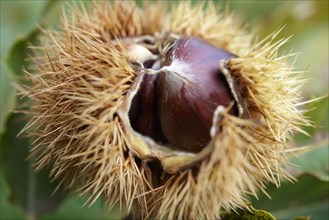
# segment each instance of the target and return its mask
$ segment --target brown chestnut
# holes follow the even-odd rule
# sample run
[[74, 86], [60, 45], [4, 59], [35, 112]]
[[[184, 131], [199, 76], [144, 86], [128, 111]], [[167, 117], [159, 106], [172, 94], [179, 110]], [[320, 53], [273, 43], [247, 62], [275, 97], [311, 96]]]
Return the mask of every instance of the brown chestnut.
[[[165, 53], [161, 67], [154, 75], [145, 75], [136, 96], [134, 97], [129, 114], [130, 119], [132, 126], [137, 132], [150, 137], [159, 142], [175, 148], [180, 148], [188, 151], [197, 152], [209, 143], [210, 139], [210, 131], [215, 109], [220, 105], [227, 107], [234, 99], [232, 93], [225, 77], [220, 70], [220, 61], [236, 57], [235, 55], [222, 49], [216, 47], [202, 40], [195, 38], [181, 38], [176, 40], [167, 53]], [[239, 110], [234, 105], [230, 113], [237, 115]]]

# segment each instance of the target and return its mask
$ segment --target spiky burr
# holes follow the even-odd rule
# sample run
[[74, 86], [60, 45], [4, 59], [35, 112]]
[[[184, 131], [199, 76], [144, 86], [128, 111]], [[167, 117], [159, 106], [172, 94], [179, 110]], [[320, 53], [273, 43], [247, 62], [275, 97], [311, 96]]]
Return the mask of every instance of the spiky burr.
[[[60, 180], [66, 188], [79, 187], [81, 195], [89, 195], [91, 203], [101, 196], [106, 200], [109, 207], [119, 204], [141, 218], [172, 219], [213, 219], [219, 216], [222, 209], [229, 210], [244, 206], [249, 194], [256, 195], [259, 190], [265, 192], [264, 182], [270, 182], [279, 186], [281, 177], [290, 178], [284, 168], [287, 163], [286, 152], [290, 147], [288, 143], [293, 133], [301, 132], [300, 126], [309, 124], [298, 108], [301, 96], [300, 91], [303, 81], [300, 75], [288, 62], [289, 54], [278, 56], [278, 49], [287, 39], [274, 42], [277, 32], [258, 43], [254, 36], [247, 33], [235, 18], [222, 12], [210, 3], [193, 5], [185, 1], [170, 9], [164, 2], [145, 2], [141, 8], [132, 2], [95, 2], [89, 10], [72, 7], [72, 15], [63, 14], [60, 31], [45, 31], [41, 47], [32, 47], [34, 65], [27, 74], [31, 84], [23, 93], [30, 98], [31, 109], [29, 113], [31, 119], [23, 131], [35, 138], [33, 153], [37, 156], [38, 169], [51, 163], [53, 177]], [[194, 146], [195, 137], [186, 130], [175, 128], [179, 115], [169, 118], [171, 103], [177, 109], [193, 107], [184, 102], [160, 101], [179, 97], [190, 97], [188, 91], [182, 95], [167, 91], [187, 84], [199, 74], [208, 71], [210, 65], [212, 74], [220, 74], [221, 81], [211, 87], [222, 86], [229, 101], [222, 102], [215, 97], [211, 103], [206, 100], [192, 100], [202, 107], [182, 121], [206, 132], [206, 138]], [[210, 50], [216, 57], [204, 67], [186, 54], [182, 55], [193, 68], [178, 68], [168, 61], [174, 48], [183, 39], [196, 39], [206, 45], [199, 50], [197, 56], [206, 56]], [[210, 97], [206, 84], [200, 83], [197, 91]], [[204, 118], [196, 114], [203, 114], [202, 105], [212, 106]], [[179, 79], [169, 78], [181, 71]], [[208, 121], [206, 126], [200, 125], [206, 116]], [[178, 139], [179, 135], [188, 139], [187, 143]], [[181, 128], [193, 130], [183, 124]], [[221, 53], [231, 54], [221, 57]]]

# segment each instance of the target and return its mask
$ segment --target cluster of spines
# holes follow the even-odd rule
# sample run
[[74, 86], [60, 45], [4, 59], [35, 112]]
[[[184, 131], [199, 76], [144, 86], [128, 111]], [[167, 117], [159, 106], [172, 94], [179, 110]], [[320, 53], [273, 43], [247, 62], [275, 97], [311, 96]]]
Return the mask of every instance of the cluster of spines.
[[[63, 13], [62, 30], [58, 32], [45, 31], [46, 35], [43, 48], [33, 47], [34, 70], [27, 73], [30, 79], [31, 85], [25, 93], [32, 101], [31, 120], [24, 130], [36, 138], [34, 152], [38, 157], [38, 169], [52, 162], [53, 166], [52, 177], [60, 179], [68, 187], [80, 186], [81, 195], [91, 194], [90, 200], [91, 204], [101, 195], [108, 199], [109, 208], [116, 204], [139, 213], [142, 217], [171, 218], [201, 218], [210, 219], [219, 215], [221, 207], [228, 210], [243, 206], [249, 194], [255, 195], [259, 189], [265, 192], [263, 182], [268, 181], [279, 185], [281, 176], [289, 177], [280, 166], [288, 161], [285, 157], [286, 143], [292, 133], [300, 132], [299, 126], [309, 124], [301, 114], [298, 108], [301, 81], [291, 67], [287, 66], [286, 56], [280, 57], [277, 51], [284, 41], [273, 44], [271, 39], [257, 44], [252, 43], [253, 36], [245, 34], [235, 19], [227, 15], [223, 16], [211, 4], [206, 7], [202, 4], [194, 6], [189, 2], [182, 2], [170, 12], [162, 9], [168, 7], [163, 3], [157, 2], [153, 4], [144, 2], [143, 10], [130, 2], [125, 4], [114, 0], [113, 4], [98, 2], [93, 4], [91, 13], [75, 8], [71, 9], [73, 13], [70, 19]], [[196, 36], [240, 56], [229, 61], [228, 66], [243, 93], [248, 105], [246, 107], [257, 120], [238, 118], [223, 112], [220, 124], [223, 128], [221, 132], [215, 136], [211, 145], [213, 152], [201, 163], [198, 174], [189, 169], [167, 178], [161, 187], [154, 187], [151, 182], [152, 174], [147, 163], [137, 163], [134, 155], [130, 153], [124, 128], [116, 112], [134, 80], [135, 75], [129, 64], [129, 59], [120, 43], [120, 38], [153, 33], [167, 31], [183, 36]], [[119, 48], [113, 44], [114, 40], [119, 43]]]

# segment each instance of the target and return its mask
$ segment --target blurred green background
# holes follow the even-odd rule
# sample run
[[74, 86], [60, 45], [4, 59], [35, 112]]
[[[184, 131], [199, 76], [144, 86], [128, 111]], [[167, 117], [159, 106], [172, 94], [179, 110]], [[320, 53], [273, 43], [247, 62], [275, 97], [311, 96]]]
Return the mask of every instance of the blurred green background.
[[[261, 39], [284, 25], [286, 25], [278, 38], [293, 35], [292, 39], [281, 49], [283, 53], [291, 51], [300, 53], [296, 62], [296, 70], [306, 70], [305, 77], [310, 78], [303, 91], [303, 96], [306, 101], [312, 98], [325, 96], [321, 100], [308, 104], [307, 109], [314, 109], [306, 114], [315, 124], [315, 128], [305, 128], [311, 137], [296, 135], [296, 146], [310, 146], [309, 150], [302, 151], [291, 160], [300, 167], [288, 167], [292, 174], [298, 179], [298, 183], [283, 182], [281, 188], [277, 189], [273, 185], [268, 185], [268, 191], [272, 199], [262, 196], [257, 200], [253, 199], [252, 203], [255, 208], [267, 210], [279, 219], [291, 219], [296, 216], [310, 216], [314, 219], [328, 219], [329, 195], [328, 174], [329, 169], [328, 136], [328, 62], [329, 58], [328, 31], [328, 1], [317, 1], [217, 1], [242, 18], [245, 23], [252, 29], [257, 28], [257, 33]], [[54, 26], [59, 17], [58, 13], [61, 7], [65, 7], [64, 1], [32, 1], [28, 0], [16, 1], [1, 1], [1, 82], [0, 153], [0, 203], [0, 219], [120, 219], [119, 213], [114, 211], [109, 213], [102, 209], [101, 201], [97, 201], [93, 206], [81, 208], [86, 199], [80, 198], [73, 192], [60, 192], [50, 196], [57, 183], [50, 183], [47, 170], [38, 173], [34, 172], [30, 161], [26, 160], [30, 146], [29, 140], [24, 138], [16, 138], [17, 133], [24, 125], [25, 121], [22, 115], [14, 114], [13, 110], [22, 102], [15, 97], [14, 82], [22, 82], [22, 67], [28, 65], [25, 56], [27, 52], [26, 46], [34, 40], [38, 33], [37, 25]]]

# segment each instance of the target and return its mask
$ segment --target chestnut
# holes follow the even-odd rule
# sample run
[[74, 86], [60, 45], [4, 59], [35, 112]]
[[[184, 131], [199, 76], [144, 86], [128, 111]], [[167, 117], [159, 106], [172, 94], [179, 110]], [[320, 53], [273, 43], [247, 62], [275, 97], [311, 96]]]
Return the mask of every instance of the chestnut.
[[[174, 148], [179, 148], [187, 151], [198, 152], [210, 142], [210, 131], [215, 109], [220, 105], [227, 107], [235, 100], [226, 79], [220, 69], [220, 62], [237, 56], [222, 49], [216, 47], [204, 41], [197, 38], [181, 38], [176, 40], [163, 57], [160, 69], [156, 71], [156, 74], [147, 74], [145, 75], [138, 91], [132, 102], [129, 114], [132, 127], [138, 132], [152, 138], [156, 141]], [[238, 110], [235, 104], [231, 110], [231, 114], [238, 115]]]

